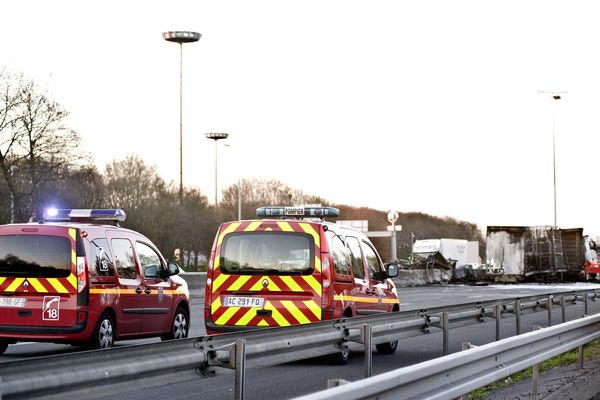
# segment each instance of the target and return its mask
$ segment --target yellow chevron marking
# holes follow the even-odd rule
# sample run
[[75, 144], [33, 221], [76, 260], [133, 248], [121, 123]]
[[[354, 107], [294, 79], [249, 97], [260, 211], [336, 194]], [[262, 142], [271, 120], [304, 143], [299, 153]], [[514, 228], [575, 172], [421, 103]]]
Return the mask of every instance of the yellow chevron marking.
[[73, 286], [73, 288], [77, 289], [77, 278], [74, 274], [70, 274], [69, 277], [67, 277], [68, 282]]
[[217, 243], [217, 246], [220, 246], [222, 242], [225, 235], [231, 232], [233, 232], [242, 224], [238, 222], [234, 222], [236, 223], [232, 223], [224, 230], [223, 230], [219, 236]]
[[291, 301], [281, 301], [281, 304], [295, 317], [298, 322], [302, 324], [309, 323], [310, 321], [295, 304]]
[[265, 309], [271, 309], [272, 311], [272, 316], [273, 318], [279, 326], [287, 326], [291, 325], [291, 323], [285, 319], [277, 309], [269, 302], [267, 302], [266, 306], [265, 304]]
[[71, 261], [73, 265], [77, 265], [77, 256], [75, 251], [73, 250], [72, 249], [71, 260], [73, 261]]
[[47, 289], [40, 283], [38, 279], [33, 278], [31, 278], [27, 280], [34, 288], [37, 292], [44, 293], [48, 292], [47, 291]]
[[322, 271], [321, 260], [316, 254], [315, 256], [315, 269], [320, 273]]
[[5, 291], [10, 292], [14, 291], [23, 283], [25, 279], [23, 278], [15, 278], [15, 279], [5, 290]]
[[213, 293], [215, 293], [219, 288], [226, 280], [229, 276], [224, 274], [221, 274], [213, 281], [212, 288]]
[[249, 321], [256, 316], [256, 310], [251, 308], [244, 314], [245, 315], [241, 318], [240, 318], [238, 322], [236, 322], [236, 325], [244, 326], [248, 325]]
[[294, 232], [293, 228], [291, 226], [288, 222], [277, 222], [278, 225], [282, 231], [287, 232]]
[[267, 227], [265, 230], [265, 231], [269, 231], [269, 232], [273, 230], [271, 227]]
[[243, 230], [247, 232], [248, 232], [257, 230], [260, 225], [262, 221], [253, 221]]
[[251, 289], [250, 287], [250, 291], [258, 291], [263, 290], [263, 288], [262, 281], [266, 279], [269, 283], [267, 289], [267, 290], [272, 291], [281, 291], [281, 289], [267, 276], [262, 276], [255, 284]]
[[307, 233], [313, 236], [314, 241], [316, 245], [316, 246], [320, 248], [320, 238], [318, 233], [317, 233], [312, 225], [307, 223], [299, 223], [300, 227]]
[[0, 277], [0, 285], [7, 279], [4, 277]]
[[214, 314], [221, 306], [220, 297], [218, 297], [212, 302], [211, 307], [211, 314]]
[[69, 234], [70, 238], [74, 241], [76, 241], [76, 229], [72, 228], [69, 228]]
[[281, 280], [287, 285], [292, 292], [302, 292], [304, 291], [300, 285], [290, 276], [280, 276]]
[[317, 295], [321, 296], [322, 290], [321, 284], [311, 275], [307, 275], [309, 276], [302, 276], [303, 279], [311, 286], [313, 290]]
[[303, 301], [303, 302], [313, 313], [320, 321], [322, 316], [321, 309], [314, 300], [308, 300], [307, 301]]
[[223, 313], [215, 323], [218, 325], [223, 325], [227, 323], [229, 319], [231, 319], [236, 312], [241, 308], [239, 307], [230, 307], [225, 311], [227, 312]]
[[68, 293], [68, 290], [62, 285], [58, 279], [54, 278], [47, 278], [48, 282], [53, 286], [57, 293]]
[[245, 275], [236, 279], [234, 283], [230, 286], [226, 289], [230, 291], [235, 291], [240, 289], [251, 277], [250, 275]]
[[267, 322], [264, 319], [260, 321], [259, 322], [257, 325], [258, 326], [265, 327], [269, 326]]

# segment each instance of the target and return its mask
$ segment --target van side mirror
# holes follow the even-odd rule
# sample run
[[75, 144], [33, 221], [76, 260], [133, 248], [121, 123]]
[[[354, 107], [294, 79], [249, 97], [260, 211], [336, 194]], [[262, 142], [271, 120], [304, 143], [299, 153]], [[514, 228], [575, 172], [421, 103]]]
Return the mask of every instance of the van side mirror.
[[167, 276], [171, 276], [179, 274], [180, 270], [179, 266], [176, 264], [172, 262], [168, 262], [168, 265], [166, 273]]
[[391, 278], [398, 276], [398, 266], [397, 261], [394, 261], [386, 266], [387, 270], [387, 275]]

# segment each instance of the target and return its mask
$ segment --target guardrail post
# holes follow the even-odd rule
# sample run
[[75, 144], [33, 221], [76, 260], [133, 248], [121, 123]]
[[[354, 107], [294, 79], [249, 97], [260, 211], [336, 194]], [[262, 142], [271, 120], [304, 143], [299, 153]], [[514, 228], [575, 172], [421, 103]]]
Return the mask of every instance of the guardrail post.
[[447, 312], [443, 312], [442, 315], [443, 338], [443, 355], [448, 355], [449, 353], [449, 313]]
[[584, 313], [585, 315], [589, 315], [588, 310], [588, 292], [584, 292]]
[[500, 333], [501, 313], [501, 304], [499, 303], [498, 302], [495, 306], [495, 310], [496, 330], [496, 341], [500, 340]]
[[[532, 389], [531, 398], [533, 399], [537, 398], [540, 375], [540, 364], [536, 364], [532, 366], [533, 370], [532, 383]], [[535, 331], [540, 330], [540, 326], [536, 325], [534, 325], [533, 330]]]
[[364, 377], [367, 378], [372, 376], [372, 326], [368, 324], [361, 325], [361, 331], [362, 341], [364, 345], [365, 358], [364, 361]]
[[234, 347], [233, 346], [235, 361], [235, 400], [243, 400], [244, 398], [245, 367], [245, 349], [246, 339], [240, 339], [236, 341]]
[[[582, 345], [578, 347], [578, 369], [581, 370], [584, 368], [584, 345]], [[583, 318], [587, 315], [580, 315], [580, 318]], [[0, 395], [1, 397], [1, 393]]]
[[564, 295], [561, 295], [560, 300], [561, 309], [562, 315], [562, 323], [565, 323], [566, 321], [566, 313], [565, 300]]
[[513, 312], [515, 313], [516, 321], [516, 335], [520, 335], [521, 333], [521, 307], [520, 300], [516, 300], [513, 307]]
[[552, 299], [553, 299], [552, 295], [549, 295], [547, 301], [548, 320], [548, 327], [552, 326]]
[[[463, 342], [462, 345], [462, 351], [464, 351], [470, 349], [472, 346], [470, 342]], [[459, 397], [459, 400], [468, 400], [469, 396], [468, 394], [464, 394]]]

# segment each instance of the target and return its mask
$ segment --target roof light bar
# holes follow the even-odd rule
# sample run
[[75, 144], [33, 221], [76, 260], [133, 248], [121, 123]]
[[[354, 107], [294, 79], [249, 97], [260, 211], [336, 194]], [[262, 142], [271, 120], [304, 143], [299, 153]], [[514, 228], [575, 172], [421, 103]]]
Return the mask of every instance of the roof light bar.
[[55, 209], [52, 208], [44, 210], [43, 220], [48, 221], [67, 221], [76, 220], [103, 221], [122, 222], [126, 220], [126, 215], [124, 211], [120, 209]]
[[332, 207], [296, 207], [274, 206], [267, 207], [263, 207], [257, 208], [256, 213], [257, 217], [268, 217], [272, 216], [291, 217], [328, 217], [335, 218], [339, 217], [340, 212], [339, 209]]

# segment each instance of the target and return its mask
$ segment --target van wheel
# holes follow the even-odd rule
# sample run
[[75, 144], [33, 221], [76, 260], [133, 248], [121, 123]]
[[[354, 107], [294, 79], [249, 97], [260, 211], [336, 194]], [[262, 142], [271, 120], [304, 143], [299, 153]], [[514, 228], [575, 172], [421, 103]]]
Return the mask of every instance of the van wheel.
[[378, 344], [377, 343], [376, 348], [379, 354], [383, 354], [388, 355], [396, 353], [398, 342], [397, 340], [395, 341]]
[[4, 353], [6, 351], [8, 347], [8, 343], [6, 342], [1, 342], [0, 340], [0, 355]]
[[183, 308], [177, 308], [171, 327], [170, 333], [162, 338], [164, 340], [182, 339], [187, 338], [189, 331], [189, 322], [187, 314]]
[[114, 321], [112, 317], [107, 313], [103, 313], [98, 322], [92, 338], [88, 346], [93, 349], [108, 349], [112, 347], [114, 343], [114, 337], [115, 331], [114, 326]]
[[350, 357], [350, 351], [349, 349], [345, 344], [339, 352], [328, 355], [328, 360], [329, 364], [334, 365], [345, 365], [348, 361]]

